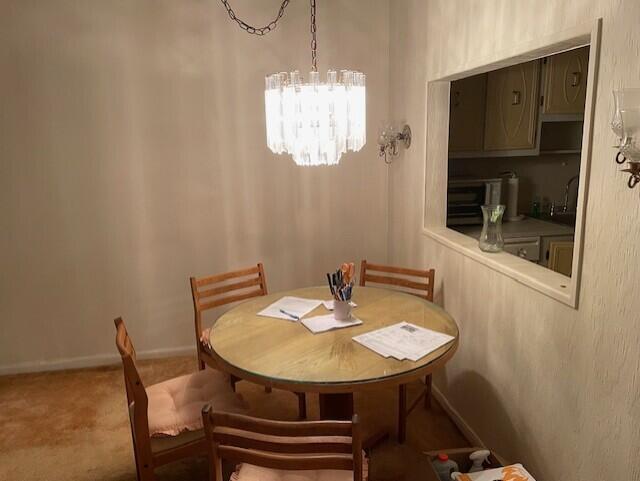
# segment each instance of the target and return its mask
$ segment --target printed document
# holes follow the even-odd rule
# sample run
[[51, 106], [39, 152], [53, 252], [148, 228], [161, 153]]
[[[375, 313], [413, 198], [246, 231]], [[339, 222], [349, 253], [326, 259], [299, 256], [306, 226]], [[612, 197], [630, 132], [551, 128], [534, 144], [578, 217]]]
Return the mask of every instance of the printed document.
[[392, 357], [398, 360], [406, 360], [416, 361], [452, 341], [454, 337], [449, 335], [414, 325], [406, 322], [400, 323], [353, 337], [353, 340], [364, 346], [385, 357]]

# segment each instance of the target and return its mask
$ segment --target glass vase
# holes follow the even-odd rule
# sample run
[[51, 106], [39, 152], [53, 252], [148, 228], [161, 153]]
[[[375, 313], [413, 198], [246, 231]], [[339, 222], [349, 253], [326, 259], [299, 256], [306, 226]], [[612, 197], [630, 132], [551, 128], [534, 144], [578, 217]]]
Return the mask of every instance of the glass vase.
[[494, 204], [492, 205], [485, 205], [481, 207], [483, 215], [483, 226], [479, 242], [479, 247], [482, 251], [489, 252], [498, 252], [502, 251], [504, 244], [502, 233], [502, 220], [505, 209], [505, 205], [499, 204]]

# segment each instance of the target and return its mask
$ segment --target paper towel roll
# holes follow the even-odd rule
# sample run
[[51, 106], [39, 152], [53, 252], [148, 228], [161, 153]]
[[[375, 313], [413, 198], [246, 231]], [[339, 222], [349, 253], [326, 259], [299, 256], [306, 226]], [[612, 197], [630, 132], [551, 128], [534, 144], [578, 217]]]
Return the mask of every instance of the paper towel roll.
[[519, 181], [519, 177], [511, 177], [506, 179], [507, 181], [507, 193], [506, 216], [506, 221], [517, 221], [522, 219], [522, 216], [518, 216], [518, 201]]

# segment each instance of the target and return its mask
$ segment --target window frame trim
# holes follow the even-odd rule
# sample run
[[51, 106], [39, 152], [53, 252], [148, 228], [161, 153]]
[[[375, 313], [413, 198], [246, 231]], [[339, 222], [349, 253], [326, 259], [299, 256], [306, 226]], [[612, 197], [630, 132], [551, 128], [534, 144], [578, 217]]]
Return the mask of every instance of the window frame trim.
[[[424, 172], [422, 212], [422, 233], [442, 245], [543, 294], [576, 309], [578, 305], [582, 270], [584, 242], [584, 231], [589, 185], [590, 168], [593, 144], [593, 126], [599, 65], [602, 19], [598, 18], [592, 23], [586, 24], [527, 42], [485, 58], [468, 62], [464, 66], [438, 72], [427, 80], [425, 104], [426, 120], [424, 151]], [[446, 227], [446, 205], [448, 174], [448, 142], [450, 85], [451, 81], [537, 59], [588, 45], [590, 49], [585, 106], [575, 230], [572, 276], [568, 277], [547, 268], [504, 252], [494, 254], [482, 252], [477, 245], [477, 240]]]

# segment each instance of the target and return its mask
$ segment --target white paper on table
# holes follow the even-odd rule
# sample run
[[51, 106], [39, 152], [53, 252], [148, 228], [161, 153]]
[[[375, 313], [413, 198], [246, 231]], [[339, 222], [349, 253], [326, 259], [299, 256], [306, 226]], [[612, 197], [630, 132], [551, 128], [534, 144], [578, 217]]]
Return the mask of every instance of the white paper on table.
[[327, 314], [308, 318], [301, 320], [301, 323], [313, 333], [318, 333], [362, 324], [362, 321], [356, 318], [352, 318], [348, 320], [336, 320], [332, 314]]
[[399, 360], [409, 359], [414, 362], [453, 340], [452, 336], [404, 322], [399, 323], [354, 337], [353, 340], [385, 357], [391, 356]]
[[[334, 309], [334, 300], [324, 300], [326, 301], [322, 301], [322, 303], [327, 310], [333, 311]], [[355, 302], [351, 301], [350, 302], [350, 306], [354, 308], [358, 306], [357, 305]]]
[[[319, 306], [323, 302], [320, 300], [308, 299], [289, 296], [285, 296], [256, 314], [263, 316], [287, 320], [295, 322], [299, 320], [289, 315], [288, 314], [301, 318]], [[280, 311], [285, 311], [287, 314]]]
[[393, 357], [399, 360], [403, 360], [405, 356], [395, 350], [393, 346], [386, 340], [384, 332], [383, 333], [381, 328], [380, 330], [373, 331], [351, 338], [355, 341], [367, 348], [386, 358]]

